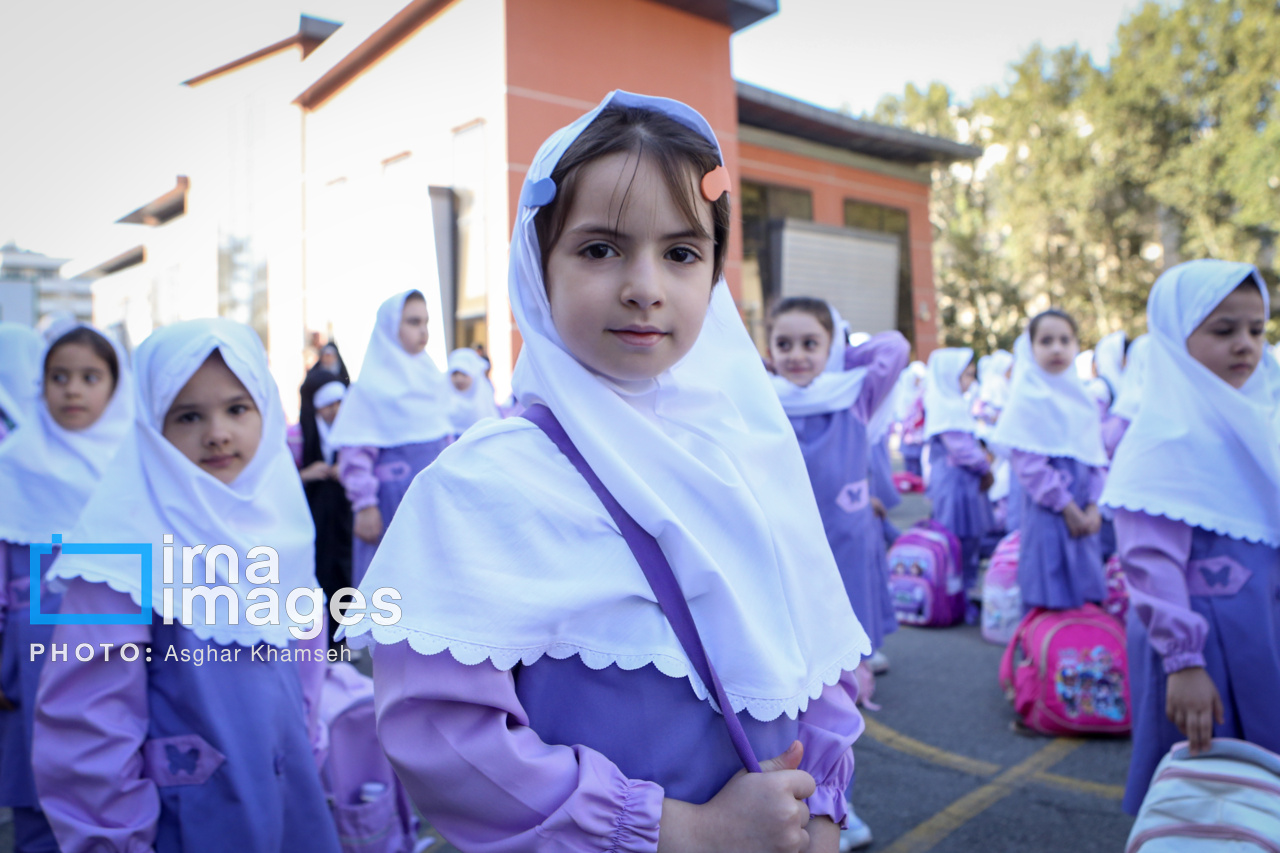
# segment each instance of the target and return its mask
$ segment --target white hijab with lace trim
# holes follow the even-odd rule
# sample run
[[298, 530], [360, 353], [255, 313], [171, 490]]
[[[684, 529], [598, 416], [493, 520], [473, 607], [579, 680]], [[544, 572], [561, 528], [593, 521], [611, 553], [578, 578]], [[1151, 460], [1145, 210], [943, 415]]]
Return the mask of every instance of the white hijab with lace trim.
[[960, 389], [960, 377], [973, 359], [973, 350], [968, 348], [941, 348], [931, 353], [928, 361], [924, 397], [925, 423], [925, 440], [945, 432], [956, 432], [974, 433], [977, 428], [977, 422], [972, 413], [971, 399]]
[[[723, 280], [716, 283], [699, 338], [682, 361], [652, 380], [621, 383], [591, 371], [568, 350], [552, 322], [534, 224], [537, 203], [547, 203], [551, 173], [573, 140], [607, 106], [644, 108], [662, 113], [716, 142], [704, 118], [676, 101], [614, 91], [598, 107], [544, 142], [528, 173], [511, 246], [510, 299], [523, 342], [514, 380], [521, 404], [547, 404], [606, 487], [645, 530], [654, 535], [667, 556], [734, 710], [746, 710], [759, 721], [797, 714], [871, 650], [843, 590], [794, 433]], [[365, 621], [345, 631], [352, 644], [407, 642], [423, 655], [449, 651], [465, 664], [488, 660], [504, 670], [547, 654], [559, 659], [578, 654], [588, 666], [633, 669], [651, 663], [668, 676], [687, 677], [699, 698], [707, 695], [638, 566], [591, 489], [539, 430], [521, 418], [477, 424], [414, 481], [381, 543], [361, 588], [397, 587], [405, 596], [401, 621], [385, 627]]]

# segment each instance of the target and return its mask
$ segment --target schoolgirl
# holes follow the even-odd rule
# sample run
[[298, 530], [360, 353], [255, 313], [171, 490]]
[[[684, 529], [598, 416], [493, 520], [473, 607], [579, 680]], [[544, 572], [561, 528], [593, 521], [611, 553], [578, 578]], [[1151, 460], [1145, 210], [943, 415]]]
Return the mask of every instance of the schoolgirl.
[[1157, 763], [1175, 742], [1187, 738], [1194, 753], [1206, 748], [1211, 737], [1237, 737], [1280, 752], [1280, 523], [1280, 449], [1273, 420], [1280, 389], [1280, 367], [1265, 354], [1265, 327], [1269, 312], [1268, 289], [1255, 268], [1249, 264], [1202, 260], [1175, 265], [1157, 280], [1148, 298], [1148, 340], [1144, 393], [1161, 404], [1140, 408], [1116, 454], [1102, 501], [1115, 510], [1118, 541], [1131, 596], [1128, 627], [1134, 749], [1123, 806], [1132, 814], [1140, 806]]
[[1014, 362], [1014, 354], [1001, 349], [980, 358], [978, 366], [978, 389], [974, 412], [978, 425], [976, 434], [986, 445], [992, 456], [991, 463], [992, 484], [987, 493], [992, 509], [994, 526], [982, 548], [985, 555], [989, 545], [993, 551], [994, 546], [1010, 529], [1008, 510], [1012, 479], [1007, 454], [999, 446], [988, 443], [1008, 398], [1010, 378]]
[[1123, 385], [1123, 378], [1126, 367], [1126, 354], [1129, 347], [1127, 336], [1123, 329], [1104, 336], [1094, 348], [1093, 371], [1100, 384], [1105, 387], [1105, 394], [1101, 395], [1105, 402], [1103, 408], [1104, 412], [1113, 405]]
[[436, 458], [450, 440], [450, 391], [447, 380], [425, 351], [428, 337], [428, 314], [424, 295], [415, 289], [388, 298], [380, 307], [360, 375], [348, 392], [330, 437], [331, 445], [340, 448], [338, 460], [339, 477], [354, 511], [352, 575], [355, 584], [360, 582], [383, 534], [413, 478]]
[[472, 348], [455, 349], [448, 358], [449, 375], [453, 391], [451, 399], [450, 420], [454, 434], [459, 435], [483, 418], [501, 416], [495, 400], [494, 389], [487, 376], [488, 362]]
[[1104, 600], [1106, 593], [1099, 539], [1101, 519], [1096, 502], [1105, 481], [1107, 458], [1102, 445], [1099, 408], [1072, 367], [1078, 345], [1074, 320], [1065, 313], [1051, 309], [1035, 316], [1015, 345], [1015, 373], [1009, 399], [991, 440], [1010, 451], [1012, 470], [1021, 494], [1020, 518], [1021, 542], [1018, 574], [1025, 608], [1069, 609]]
[[[51, 641], [73, 649], [87, 642], [96, 652], [87, 662], [73, 656], [44, 668], [35, 727], [35, 774], [40, 800], [64, 853], [93, 850], [222, 851], [339, 850], [308, 734], [308, 713], [319, 710], [303, 693], [323, 679], [323, 658], [305, 665], [278, 653], [296, 643], [291, 628], [315, 634], [311, 644], [323, 649], [323, 611], [312, 611], [313, 621], [292, 622], [283, 603], [296, 588], [314, 589], [313, 530], [301, 486], [286, 446], [282, 403], [254, 331], [225, 319], [187, 321], [158, 329], [135, 353], [138, 388], [136, 426], [110, 464], [69, 541], [151, 543], [152, 556], [149, 598], [135, 557], [64, 553], [49, 575], [65, 586], [63, 613], [146, 614], [143, 625], [58, 625]], [[172, 605], [173, 622], [162, 620], [166, 589], [178, 603], [184, 590], [207, 582], [234, 593], [216, 600], [216, 612]], [[280, 605], [264, 613], [263, 590], [277, 593]], [[223, 553], [208, 557], [186, 554], [198, 544]], [[164, 575], [169, 547], [174, 553], [172, 580]], [[273, 565], [263, 565], [264, 549], [271, 549]]]
[[842, 336], [832, 333], [842, 325], [838, 315], [824, 300], [795, 296], [779, 301], [770, 311], [769, 338], [770, 357], [775, 374], [772, 382], [798, 438], [825, 532], [851, 604], [875, 651], [879, 651], [885, 636], [898, 628], [888, 588], [888, 566], [883, 528], [872, 507], [872, 447], [867, 424], [884, 419], [882, 409], [909, 357], [909, 342], [898, 332], [884, 332], [855, 347], [843, 347]]
[[923, 362], [912, 361], [900, 377], [895, 414], [896, 427], [899, 433], [899, 451], [903, 459], [904, 470], [919, 477], [923, 477], [923, 444], [924, 416], [923, 399], [927, 367]]
[[[396, 587], [405, 595], [398, 624], [349, 628], [348, 642], [379, 643], [374, 659], [380, 737], [400, 777], [427, 819], [461, 850], [658, 849], [691, 849], [710, 831], [725, 849], [766, 845], [782, 850], [835, 852], [861, 719], [853, 705], [852, 671], [871, 648], [844, 595], [796, 440], [721, 276], [730, 225], [729, 183], [712, 130], [700, 115], [678, 102], [614, 91], [600, 106], [546, 141], [527, 174], [512, 241], [510, 287], [512, 310], [524, 342], [514, 380], [527, 417], [479, 423], [413, 482], [363, 585]], [[718, 679], [707, 685], [669, 621], [657, 597], [678, 611], [683, 600]], [[774, 772], [740, 774], [749, 745]], [[741, 722], [742, 736], [708, 702], [710, 693]]]
[[1142, 335], [1133, 341], [1129, 348], [1126, 358], [1126, 365], [1115, 400], [1107, 414], [1103, 418], [1103, 443], [1109, 458], [1113, 458], [1120, 441], [1138, 412], [1141, 401], [1143, 381], [1150, 339], [1148, 335]]
[[33, 420], [36, 414], [41, 375], [40, 358], [43, 348], [43, 342], [38, 334], [27, 326], [9, 322], [0, 322], [0, 441], [21, 423]]
[[[929, 447], [930, 474], [927, 489], [932, 505], [933, 518], [951, 531], [961, 541], [963, 581], [967, 593], [976, 587], [981, 541], [995, 525], [986, 491], [992, 483], [988, 453], [975, 436], [978, 427], [967, 392], [976, 381], [976, 367], [973, 350], [966, 348], [942, 348], [934, 351], [929, 358], [924, 401], [925, 415], [925, 437]], [[972, 623], [978, 615], [972, 609], [965, 618]]]

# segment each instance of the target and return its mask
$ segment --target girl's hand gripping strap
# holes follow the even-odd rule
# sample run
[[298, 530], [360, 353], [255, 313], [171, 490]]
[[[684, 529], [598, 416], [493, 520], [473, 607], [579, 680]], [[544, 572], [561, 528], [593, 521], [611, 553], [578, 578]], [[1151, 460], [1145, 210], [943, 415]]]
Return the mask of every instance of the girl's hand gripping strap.
[[731, 706], [707, 655], [685, 598], [672, 569], [656, 539], [642, 528], [611, 494], [580, 453], [550, 409], [537, 403], [521, 415], [540, 428], [569, 460], [591, 487], [617, 525], [655, 594], [658, 603], [703, 683], [709, 687], [725, 720], [732, 743], [744, 767], [751, 772], [760, 772], [760, 767], [740, 721]]

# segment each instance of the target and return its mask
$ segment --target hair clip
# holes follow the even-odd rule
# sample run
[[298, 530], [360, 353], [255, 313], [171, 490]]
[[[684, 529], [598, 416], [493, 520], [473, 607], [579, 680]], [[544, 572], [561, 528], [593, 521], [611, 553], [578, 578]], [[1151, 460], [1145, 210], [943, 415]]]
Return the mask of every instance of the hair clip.
[[725, 193], [731, 191], [731, 179], [727, 170], [722, 164], [704, 175], [701, 182], [701, 192], [705, 199], [714, 203]]
[[545, 177], [534, 181], [526, 180], [521, 193], [520, 204], [527, 207], [534, 208], [545, 206], [555, 199], [557, 189], [556, 185], [550, 177]]

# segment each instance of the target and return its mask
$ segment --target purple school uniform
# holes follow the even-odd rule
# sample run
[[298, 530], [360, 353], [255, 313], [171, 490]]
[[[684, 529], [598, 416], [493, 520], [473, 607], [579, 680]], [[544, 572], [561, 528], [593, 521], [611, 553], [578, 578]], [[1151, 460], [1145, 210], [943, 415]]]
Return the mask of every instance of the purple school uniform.
[[969, 433], [948, 432], [933, 436], [929, 441], [930, 478], [926, 492], [931, 501], [933, 518], [946, 527], [961, 541], [964, 585], [967, 591], [976, 585], [981, 541], [995, 525], [990, 502], [981, 485], [982, 479], [991, 467], [976, 437]]
[[1013, 472], [1021, 484], [1022, 497], [1020, 521], [1021, 539], [1018, 574], [1024, 608], [1042, 607], [1058, 610], [1078, 608], [1087, 602], [1103, 602], [1106, 598], [1106, 585], [1101, 554], [1100, 537], [1096, 534], [1077, 538], [1071, 537], [1060, 511], [1073, 500], [1081, 508], [1097, 501], [1104, 479], [1100, 470], [1069, 457], [1045, 457], [1015, 451], [1012, 462]]
[[[376, 501], [368, 499], [374, 495], [366, 496], [363, 500], [348, 488], [354, 511], [376, 503], [381, 513], [384, 529], [388, 526], [414, 477], [429, 465], [450, 442], [448, 436], [434, 441], [373, 450], [372, 473], [377, 480]], [[353, 536], [352, 586], [359, 586], [377, 550], [377, 544], [366, 542], [358, 536]]]
[[[54, 626], [33, 624], [30, 620], [30, 546], [0, 542], [0, 582], [5, 588], [2, 645], [0, 649], [0, 689], [15, 707], [13, 711], [0, 711], [0, 804], [14, 809], [16, 830], [24, 850], [56, 849], [52, 833], [39, 808], [32, 763], [32, 738], [37, 688], [45, 658], [32, 659], [28, 651], [32, 642], [49, 646]], [[41, 613], [58, 613], [61, 597], [42, 586]], [[53, 561], [50, 556], [42, 559], [42, 581]]]
[[896, 630], [897, 625], [888, 588], [888, 565], [883, 529], [871, 506], [869, 449], [865, 424], [852, 409], [837, 412], [790, 418], [803, 454], [826, 535], [854, 611], [870, 640], [873, 650], [881, 646], [886, 635]]
[[[45, 809], [66, 851], [151, 849], [187, 853], [271, 853], [282, 851], [338, 853], [340, 847], [313, 755], [300, 664], [262, 654], [272, 647], [220, 646], [201, 640], [183, 626], [156, 619], [148, 626], [58, 626], [53, 642], [69, 644], [108, 639], [145, 645], [145, 665], [128, 666], [96, 659], [86, 664], [50, 667], [42, 680], [35, 736], [38, 749], [36, 775]], [[104, 586], [75, 580], [65, 599], [78, 612], [116, 612], [131, 599]], [[232, 660], [182, 661], [183, 652], [230, 652]]]
[[[1141, 514], [1117, 511], [1117, 524], [1126, 571], [1135, 590], [1128, 618], [1129, 658], [1133, 724], [1133, 751], [1124, 800], [1125, 811], [1136, 814], [1157, 765], [1173, 744], [1186, 739], [1165, 715], [1167, 673], [1191, 666], [1203, 665], [1217, 687], [1224, 709], [1224, 724], [1214, 726], [1213, 736], [1243, 739], [1280, 753], [1280, 606], [1280, 549], [1219, 535], [1200, 528], [1191, 528], [1187, 552], [1187, 525]], [[1185, 553], [1186, 561], [1170, 559]]]

